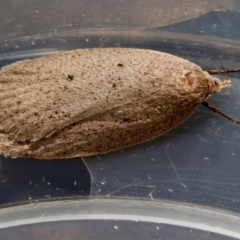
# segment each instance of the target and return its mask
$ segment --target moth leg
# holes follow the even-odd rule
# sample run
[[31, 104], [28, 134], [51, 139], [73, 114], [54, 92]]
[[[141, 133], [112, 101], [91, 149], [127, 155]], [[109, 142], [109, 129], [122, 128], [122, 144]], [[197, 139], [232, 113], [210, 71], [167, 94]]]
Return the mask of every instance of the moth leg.
[[229, 73], [240, 72], [240, 69], [223, 69], [221, 70], [211, 70], [207, 71], [210, 75], [219, 74], [225, 73]]
[[215, 113], [219, 114], [226, 118], [235, 123], [240, 124], [240, 121], [237, 120], [231, 117], [224, 113], [219, 109], [212, 105], [206, 102], [202, 102], [201, 104], [209, 109]]

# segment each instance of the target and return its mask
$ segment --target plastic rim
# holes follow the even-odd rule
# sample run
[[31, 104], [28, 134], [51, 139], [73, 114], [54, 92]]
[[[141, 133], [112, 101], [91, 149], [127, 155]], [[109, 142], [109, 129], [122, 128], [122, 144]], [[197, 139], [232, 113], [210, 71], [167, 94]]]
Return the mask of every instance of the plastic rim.
[[0, 229], [38, 223], [78, 220], [116, 220], [135, 221], [148, 222], [162, 224], [166, 224], [211, 232], [231, 237], [240, 238], [240, 216], [231, 214], [227, 212], [222, 212], [215, 209], [210, 209], [199, 206], [191, 205], [191, 206], [159, 201], [151, 201], [111, 199], [87, 199], [82, 200], [73, 200], [37, 203], [0, 209]]

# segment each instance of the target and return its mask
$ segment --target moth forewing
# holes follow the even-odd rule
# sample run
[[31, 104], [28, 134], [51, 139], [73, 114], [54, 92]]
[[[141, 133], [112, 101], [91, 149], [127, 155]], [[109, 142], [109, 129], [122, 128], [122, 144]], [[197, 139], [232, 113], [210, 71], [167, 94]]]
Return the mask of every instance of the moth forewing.
[[220, 91], [224, 88], [231, 86], [229, 80], [221, 81], [204, 71], [197, 65], [189, 61], [163, 52], [148, 50], [124, 48], [96, 48], [94, 49], [81, 49], [59, 53], [26, 61], [19, 62], [0, 71], [0, 152], [5, 155], [52, 159], [59, 158], [68, 158], [106, 153], [131, 146], [159, 136], [181, 123], [190, 116], [201, 102], [208, 96]]

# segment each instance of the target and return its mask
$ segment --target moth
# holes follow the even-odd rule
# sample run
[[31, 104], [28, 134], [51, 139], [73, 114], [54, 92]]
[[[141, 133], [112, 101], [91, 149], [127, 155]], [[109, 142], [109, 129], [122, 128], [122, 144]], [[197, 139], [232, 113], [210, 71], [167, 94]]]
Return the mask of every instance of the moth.
[[[96, 48], [94, 49], [81, 49], [63, 52], [34, 59], [22, 61], [3, 68], [0, 73], [0, 154], [21, 157], [29, 157], [43, 159], [50, 159], [69, 158], [101, 154], [125, 148], [154, 138], [161, 135], [180, 124], [190, 116], [198, 106], [202, 103], [220, 114], [225, 115], [215, 108], [204, 101], [212, 95], [230, 86], [230, 79], [222, 81], [212, 76], [215, 72], [205, 72], [197, 65], [185, 59], [162, 52], [150, 50], [123, 48]], [[236, 121], [227, 116], [231, 120]]]

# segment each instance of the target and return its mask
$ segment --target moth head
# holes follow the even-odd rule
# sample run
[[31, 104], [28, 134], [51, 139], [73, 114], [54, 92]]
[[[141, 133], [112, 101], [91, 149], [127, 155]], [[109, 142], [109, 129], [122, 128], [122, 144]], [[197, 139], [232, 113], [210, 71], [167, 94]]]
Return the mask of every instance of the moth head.
[[228, 79], [222, 81], [219, 79], [215, 77], [214, 77], [208, 73], [207, 72], [203, 72], [204, 76], [204, 80], [205, 78], [207, 81], [208, 88], [207, 90], [206, 99], [210, 97], [213, 94], [219, 92], [223, 89], [228, 88], [231, 86], [231, 81]]
[[186, 71], [183, 78], [185, 83], [184, 84], [187, 91], [194, 93], [198, 93], [206, 96], [206, 98], [210, 97], [213, 94], [221, 91], [222, 89], [227, 88], [231, 86], [231, 84], [230, 80], [226, 80], [222, 81], [218, 78], [214, 77], [207, 72], [203, 71], [200, 69], [192, 69], [187, 71]]

